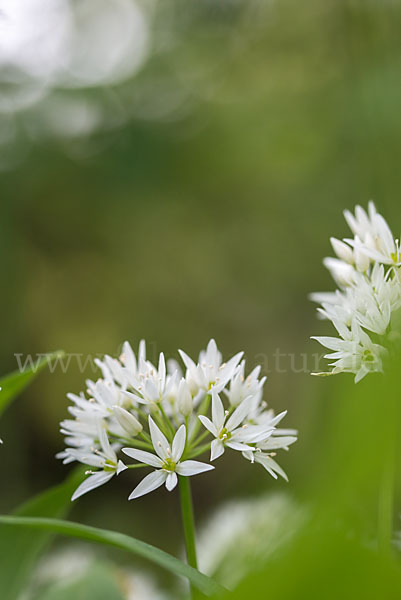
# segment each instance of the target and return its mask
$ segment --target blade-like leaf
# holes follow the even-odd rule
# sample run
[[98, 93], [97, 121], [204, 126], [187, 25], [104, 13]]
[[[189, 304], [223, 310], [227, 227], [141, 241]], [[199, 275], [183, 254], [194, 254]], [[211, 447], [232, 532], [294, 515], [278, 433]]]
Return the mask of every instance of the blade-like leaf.
[[206, 595], [210, 596], [225, 591], [217, 582], [184, 563], [173, 556], [161, 550], [146, 543], [121, 533], [105, 530], [84, 525], [55, 519], [22, 517], [18, 516], [0, 516], [0, 523], [50, 532], [115, 547], [145, 558], [179, 576], [187, 578], [193, 586]]
[[[31, 531], [13, 528], [8, 525], [0, 525], [0, 594], [1, 600], [15, 600], [19, 597], [22, 590], [39, 554], [46, 545], [51, 537], [51, 532], [46, 531], [33, 535]], [[71, 504], [70, 500], [72, 492], [83, 479], [84, 468], [79, 467], [63, 484], [46, 491], [28, 502], [15, 511], [15, 515], [22, 517], [26, 516], [35, 517], [62, 517], [66, 515]]]
[[38, 374], [42, 370], [48, 365], [64, 356], [63, 351], [58, 351], [45, 356], [39, 360], [33, 361], [29, 363], [29, 367], [22, 370], [18, 370], [0, 378], [0, 386], [1, 390], [0, 395], [0, 415], [14, 398], [23, 391]]

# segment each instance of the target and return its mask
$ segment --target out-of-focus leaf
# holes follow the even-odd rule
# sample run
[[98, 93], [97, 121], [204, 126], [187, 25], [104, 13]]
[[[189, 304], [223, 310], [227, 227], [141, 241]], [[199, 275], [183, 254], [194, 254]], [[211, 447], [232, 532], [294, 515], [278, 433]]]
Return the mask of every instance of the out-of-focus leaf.
[[[1, 600], [16, 600], [19, 596], [34, 565], [38, 556], [52, 536], [50, 531], [34, 532], [8, 525], [0, 525], [0, 594]], [[16, 510], [14, 514], [20, 517], [62, 517], [66, 515], [71, 504], [71, 495], [83, 477], [83, 468], [78, 468], [64, 483], [48, 490], [26, 503]]]
[[211, 578], [203, 574], [171, 555], [142, 541], [121, 533], [87, 526], [80, 524], [54, 519], [13, 516], [0, 516], [0, 523], [29, 528], [41, 531], [45, 531], [115, 547], [144, 558], [166, 569], [174, 574], [188, 579], [191, 584], [204, 594], [208, 596], [220, 593], [225, 590]]
[[282, 552], [270, 559], [263, 569], [254, 572], [249, 564], [249, 575], [230, 596], [230, 600], [242, 600], [246, 598], [263, 598], [267, 596], [276, 600], [290, 600], [308, 598], [308, 600], [336, 600], [340, 599], [347, 600], [359, 598], [366, 600], [376, 600], [381, 597], [390, 600], [399, 600], [401, 585], [401, 567], [394, 557], [380, 555], [375, 548], [351, 536], [347, 530], [335, 523], [327, 524], [320, 519], [315, 524], [311, 523], [299, 537]]
[[35, 595], [35, 600], [73, 600], [125, 600], [119, 587], [114, 571], [103, 564], [93, 564], [84, 575], [69, 582], [64, 581], [55, 583], [37, 595]]
[[58, 351], [47, 355], [33, 363], [29, 363], [30, 366], [22, 371], [18, 370], [0, 378], [0, 386], [1, 390], [0, 397], [0, 416], [10, 402], [28, 386], [31, 382], [46, 366], [59, 359], [64, 355], [64, 351]]

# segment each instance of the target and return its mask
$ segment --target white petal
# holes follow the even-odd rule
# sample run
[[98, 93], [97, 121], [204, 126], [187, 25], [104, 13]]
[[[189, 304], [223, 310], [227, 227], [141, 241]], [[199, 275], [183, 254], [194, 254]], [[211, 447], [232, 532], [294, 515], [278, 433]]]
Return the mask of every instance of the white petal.
[[129, 500], [135, 499], [148, 493], [156, 489], [162, 485], [166, 481], [167, 473], [162, 470], [158, 470], [151, 473], [144, 478], [138, 485], [134, 490], [129, 497]]
[[115, 472], [108, 472], [100, 471], [89, 476], [77, 489], [74, 493], [71, 499], [73, 501], [88, 492], [99, 487], [107, 482], [114, 476]]
[[226, 427], [228, 431], [231, 431], [240, 425], [249, 413], [253, 401], [253, 397], [249, 396], [241, 402], [241, 403], [236, 409], [230, 417], [227, 422]]
[[140, 462], [154, 467], [161, 468], [163, 462], [160, 458], [149, 452], [133, 448], [126, 447], [128, 448], [122, 448], [122, 452], [128, 456]]
[[194, 475], [214, 469], [215, 467], [211, 465], [198, 461], [188, 460], [181, 463], [176, 467], [176, 471], [179, 475], [186, 476], [190, 476]]
[[122, 391], [122, 392], [126, 397], [130, 399], [136, 404], [136, 403], [147, 404], [147, 401], [143, 398], [136, 394], [123, 390]]
[[120, 459], [117, 464], [116, 474], [118, 475], [122, 472], [126, 470], [128, 468]]
[[158, 373], [160, 380], [161, 389], [163, 389], [165, 384], [166, 376], [166, 367], [164, 355], [165, 354], [161, 353], [160, 354], [159, 358]]
[[293, 436], [283, 436], [281, 437], [270, 437], [267, 441], [260, 443], [260, 448], [264, 450], [271, 450], [285, 448], [297, 441], [297, 437]]
[[166, 479], [166, 487], [168, 491], [172, 491], [176, 486], [178, 481], [177, 474], [174, 472], [169, 472]]
[[180, 460], [183, 453], [185, 447], [186, 437], [186, 429], [185, 425], [181, 425], [174, 437], [172, 445], [172, 449], [171, 456], [172, 460], [176, 463]]
[[223, 427], [225, 419], [225, 413], [224, 406], [219, 396], [216, 392], [212, 392], [212, 419], [213, 423], [218, 431]]
[[188, 370], [195, 369], [196, 369], [196, 366], [194, 362], [184, 351], [180, 350], [179, 349], [179, 353], [184, 363]]
[[271, 457], [261, 453], [257, 452], [255, 454], [255, 461], [259, 463], [276, 479], [277, 479], [276, 473], [280, 475], [288, 482], [288, 477], [281, 467]]
[[114, 451], [112, 449], [110, 445], [106, 430], [102, 423], [99, 423], [98, 429], [99, 435], [99, 439], [101, 447], [103, 451], [107, 458], [111, 459], [113, 463], [114, 462], [116, 461], [116, 455]]
[[217, 428], [215, 426], [209, 418], [203, 415], [199, 415], [199, 417], [198, 417], [202, 423], [205, 427], [207, 429], [215, 436], [219, 435], [218, 434]]
[[153, 445], [158, 456], [164, 460], [170, 457], [169, 454], [169, 444], [167, 439], [158, 427], [153, 420], [151, 416], [149, 416], [149, 427]]
[[136, 358], [131, 346], [127, 340], [123, 345], [123, 352], [124, 360], [123, 362], [127, 369], [133, 374], [135, 374], [137, 370], [137, 363]]
[[216, 439], [215, 441], [214, 439], [211, 445], [211, 455], [210, 460], [212, 461], [221, 456], [224, 452], [224, 445], [220, 439]]
[[228, 441], [230, 442], [226, 442], [226, 446], [231, 448], [232, 449], [240, 451], [254, 450], [253, 449], [251, 446], [237, 442], [232, 442]]

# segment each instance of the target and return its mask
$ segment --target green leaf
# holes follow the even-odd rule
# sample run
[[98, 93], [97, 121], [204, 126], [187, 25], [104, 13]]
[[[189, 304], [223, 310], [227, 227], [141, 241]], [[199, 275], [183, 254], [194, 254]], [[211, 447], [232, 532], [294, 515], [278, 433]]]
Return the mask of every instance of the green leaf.
[[[51, 538], [51, 532], [44, 531], [34, 536], [31, 531], [16, 528], [3, 524], [0, 528], [0, 591], [2, 600], [16, 600], [19, 596], [40, 553]], [[79, 467], [64, 483], [48, 490], [23, 505], [14, 512], [19, 517], [62, 517], [66, 515], [71, 504], [71, 495], [82, 480], [84, 469]]]
[[2, 414], [10, 402], [28, 386], [35, 377], [48, 365], [64, 356], [64, 351], [58, 351], [45, 356], [39, 360], [28, 362], [28, 368], [25, 367], [22, 371], [18, 370], [0, 378], [0, 386], [1, 390], [0, 395], [0, 415]]
[[187, 578], [193, 586], [206, 595], [210, 596], [225, 591], [217, 582], [184, 563], [173, 556], [161, 550], [146, 543], [121, 533], [105, 530], [70, 522], [55, 519], [22, 517], [18, 516], [0, 516], [0, 523], [50, 532], [115, 547], [145, 558], [179, 576]]
[[124, 600], [124, 596], [118, 585], [118, 572], [116, 568], [113, 568], [106, 563], [96, 563], [91, 565], [85, 573], [78, 578], [73, 577], [71, 581], [63, 579], [49, 586], [44, 590], [34, 596], [36, 600], [71, 600], [72, 597], [75, 600]]

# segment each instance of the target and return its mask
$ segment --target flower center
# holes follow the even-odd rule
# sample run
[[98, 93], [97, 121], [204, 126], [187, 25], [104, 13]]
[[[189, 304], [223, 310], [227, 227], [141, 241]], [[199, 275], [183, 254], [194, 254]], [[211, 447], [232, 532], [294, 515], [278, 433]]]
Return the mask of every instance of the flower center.
[[375, 357], [374, 356], [370, 350], [365, 350], [363, 354], [363, 358], [364, 362], [373, 362], [375, 361]]
[[230, 439], [231, 437], [231, 432], [228, 431], [226, 427], [223, 427], [220, 432], [219, 435], [219, 439], [226, 441]]
[[106, 460], [104, 464], [103, 470], [106, 472], [112, 472], [116, 470], [117, 466], [116, 464], [109, 460]]
[[163, 465], [163, 469], [170, 472], [174, 472], [176, 467], [176, 463], [170, 458], [168, 458], [164, 461]]

